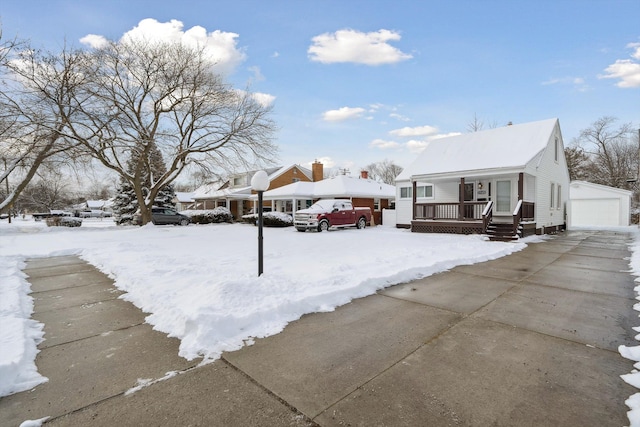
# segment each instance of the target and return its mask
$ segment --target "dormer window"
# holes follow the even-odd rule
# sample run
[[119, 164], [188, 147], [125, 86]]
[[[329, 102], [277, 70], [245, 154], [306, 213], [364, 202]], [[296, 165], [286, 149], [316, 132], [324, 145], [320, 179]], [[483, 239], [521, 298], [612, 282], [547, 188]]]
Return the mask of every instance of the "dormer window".
[[233, 184], [234, 186], [238, 186], [242, 185], [242, 181], [243, 181], [242, 177], [236, 177], [234, 178], [233, 179]]

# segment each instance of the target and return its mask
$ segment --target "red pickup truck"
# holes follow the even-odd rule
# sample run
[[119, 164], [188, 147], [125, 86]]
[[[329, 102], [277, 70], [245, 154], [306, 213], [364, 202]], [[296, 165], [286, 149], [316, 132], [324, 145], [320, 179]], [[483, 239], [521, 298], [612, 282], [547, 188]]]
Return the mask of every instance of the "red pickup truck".
[[332, 199], [320, 200], [307, 209], [298, 210], [295, 214], [294, 223], [295, 228], [302, 233], [308, 230], [316, 230], [319, 232], [327, 230], [331, 227], [341, 228], [342, 227], [356, 227], [360, 229], [365, 228], [371, 221], [371, 209], [368, 207], [353, 207], [352, 203], [348, 200]]

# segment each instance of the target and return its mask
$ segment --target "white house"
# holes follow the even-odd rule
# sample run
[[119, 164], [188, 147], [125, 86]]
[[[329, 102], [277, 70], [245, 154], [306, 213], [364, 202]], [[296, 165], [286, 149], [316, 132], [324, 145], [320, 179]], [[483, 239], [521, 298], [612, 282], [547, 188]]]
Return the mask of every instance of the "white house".
[[457, 233], [461, 234], [482, 233], [495, 234], [497, 229], [504, 229], [504, 237], [510, 238], [537, 233], [549, 233], [565, 228], [565, 206], [569, 196], [569, 176], [564, 153], [564, 146], [558, 119], [554, 118], [454, 136], [430, 141], [424, 151], [396, 179], [396, 204], [397, 226], [409, 228], [417, 232]]
[[596, 227], [619, 226], [628, 226], [630, 223], [630, 211], [632, 192], [617, 188], [581, 181], [572, 181], [570, 184], [570, 198], [567, 210], [568, 228], [577, 227]]

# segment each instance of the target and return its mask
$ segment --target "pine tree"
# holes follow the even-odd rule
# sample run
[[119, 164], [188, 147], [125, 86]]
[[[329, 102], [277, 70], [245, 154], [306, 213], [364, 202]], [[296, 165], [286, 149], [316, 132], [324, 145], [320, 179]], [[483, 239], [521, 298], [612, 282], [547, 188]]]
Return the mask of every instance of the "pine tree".
[[[138, 203], [132, 183], [122, 178], [117, 189], [113, 204], [114, 220], [118, 225], [127, 224], [131, 224], [135, 213], [138, 209]], [[162, 175], [167, 169], [160, 151], [154, 143], [149, 151], [148, 160], [144, 164], [143, 170], [141, 175], [143, 196], [147, 196], [151, 182], [152, 177]], [[154, 200], [154, 206], [175, 208], [174, 200], [175, 196], [173, 185], [169, 184], [160, 189]], [[140, 151], [133, 151], [127, 162], [127, 171], [132, 175], [139, 161]]]

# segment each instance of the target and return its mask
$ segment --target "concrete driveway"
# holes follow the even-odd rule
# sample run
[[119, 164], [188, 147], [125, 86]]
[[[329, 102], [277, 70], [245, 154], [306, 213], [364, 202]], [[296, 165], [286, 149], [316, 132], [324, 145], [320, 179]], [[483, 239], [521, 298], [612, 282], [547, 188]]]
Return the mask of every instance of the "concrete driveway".
[[[25, 420], [50, 416], [47, 426], [167, 425], [274, 426], [308, 425], [397, 426], [547, 426], [619, 426], [628, 424], [624, 400], [637, 391], [619, 377], [633, 370], [633, 363], [619, 356], [618, 345], [637, 345], [632, 327], [640, 325], [635, 311], [634, 279], [628, 272], [630, 234], [599, 231], [566, 232], [507, 257], [485, 263], [459, 267], [422, 280], [395, 286], [327, 313], [310, 314], [291, 324], [282, 332], [204, 366], [177, 357], [178, 341], [151, 329], [138, 309], [119, 298], [109, 279], [74, 256], [30, 261], [26, 270], [34, 292], [35, 318], [45, 324], [45, 338], [36, 362], [41, 373], [51, 380], [31, 391], [0, 398], [0, 425], [18, 425]], [[158, 380], [136, 392], [124, 394], [138, 383], [139, 378]]]

